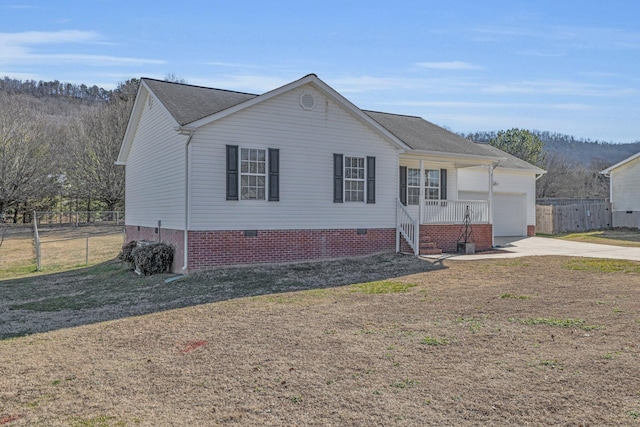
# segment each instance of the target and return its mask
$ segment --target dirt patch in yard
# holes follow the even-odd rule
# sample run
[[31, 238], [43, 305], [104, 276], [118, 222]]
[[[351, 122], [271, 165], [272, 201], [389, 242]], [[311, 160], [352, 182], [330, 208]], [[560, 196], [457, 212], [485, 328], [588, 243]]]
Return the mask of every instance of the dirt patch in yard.
[[[138, 303], [150, 312], [183, 305], [189, 307], [0, 341], [0, 418], [7, 425], [312, 425], [325, 426], [364, 425], [567, 425], [636, 425], [640, 423], [640, 305], [640, 263], [551, 257], [445, 262], [443, 268], [409, 257], [385, 256], [359, 260], [365, 268], [358, 270], [355, 264], [317, 263], [291, 266], [219, 270], [166, 284], [161, 278], [133, 278], [107, 265], [87, 270], [82, 278], [55, 274], [39, 285], [62, 291], [30, 297], [29, 281], [8, 282], [23, 291], [11, 290], [0, 281], [1, 291], [13, 295], [0, 313], [3, 322], [7, 313], [21, 311], [23, 317], [45, 313], [60, 326], [90, 307], [69, 307], [67, 300], [93, 306], [92, 310], [134, 311]], [[89, 298], [87, 289], [91, 286], [109, 291]]]

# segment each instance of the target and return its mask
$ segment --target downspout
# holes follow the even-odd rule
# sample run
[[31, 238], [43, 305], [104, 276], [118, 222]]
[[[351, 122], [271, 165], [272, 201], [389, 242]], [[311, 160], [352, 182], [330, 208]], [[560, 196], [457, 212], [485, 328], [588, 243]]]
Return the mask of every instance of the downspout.
[[186, 272], [188, 267], [188, 232], [190, 208], [189, 185], [189, 147], [196, 130], [192, 130], [181, 128], [177, 128], [178, 132], [183, 135], [188, 135], [188, 138], [185, 144], [185, 198], [184, 215], [183, 258], [183, 264], [182, 271]]
[[495, 238], [494, 223], [493, 194], [494, 172], [495, 168], [499, 165], [500, 161], [498, 161], [489, 165], [489, 187], [488, 191], [489, 203], [489, 221], [490, 219], [492, 234], [491, 232], [492, 242], [492, 247], [495, 247]]

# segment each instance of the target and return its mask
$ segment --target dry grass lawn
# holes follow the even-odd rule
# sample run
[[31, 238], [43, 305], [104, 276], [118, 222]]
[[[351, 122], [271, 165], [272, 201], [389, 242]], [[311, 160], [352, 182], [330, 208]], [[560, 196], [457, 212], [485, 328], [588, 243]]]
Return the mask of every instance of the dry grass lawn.
[[[123, 242], [123, 235], [120, 227], [82, 226], [84, 227], [59, 227], [43, 228], [40, 233], [41, 239], [41, 257], [42, 273], [51, 273], [100, 263], [115, 258], [121, 249]], [[0, 247], [0, 280], [39, 274], [36, 270], [36, 264], [33, 234], [30, 227], [17, 227], [10, 229]], [[89, 254], [87, 263], [87, 237], [89, 246], [88, 250]]]
[[[444, 263], [443, 268], [407, 257], [388, 256], [340, 263], [301, 264], [292, 266], [218, 270], [165, 284], [163, 277], [141, 278], [108, 264], [73, 273], [0, 283], [0, 290], [10, 300], [0, 305], [0, 329], [17, 320], [11, 313], [58, 322], [56, 331], [0, 340], [0, 425], [143, 426], [186, 425], [344, 426], [349, 425], [417, 426], [430, 425], [560, 425], [567, 426], [640, 425], [640, 262], [543, 257]], [[92, 324], [91, 311], [119, 318], [138, 301], [148, 311], [201, 302], [218, 301]], [[351, 274], [361, 264], [362, 281]], [[64, 329], [65, 322], [85, 325]], [[109, 287], [111, 299], [98, 291]]]
[[575, 241], [610, 245], [628, 247], [640, 247], [640, 233], [639, 229], [621, 228], [601, 230], [577, 233], [570, 233], [554, 236], [562, 239]]

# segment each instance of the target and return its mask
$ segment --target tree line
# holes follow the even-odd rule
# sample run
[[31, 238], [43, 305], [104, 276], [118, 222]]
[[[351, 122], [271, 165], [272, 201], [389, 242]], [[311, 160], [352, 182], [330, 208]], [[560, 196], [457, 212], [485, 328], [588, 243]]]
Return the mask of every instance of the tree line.
[[139, 83], [136, 78], [120, 84], [115, 90], [108, 91], [100, 88], [51, 82], [42, 84], [31, 81], [22, 82], [4, 77], [0, 82], [0, 213], [5, 222], [29, 222], [33, 211], [120, 210], [124, 208], [124, 168], [115, 164]]
[[94, 102], [108, 101], [111, 97], [112, 91], [106, 90], [95, 85], [91, 86], [60, 82], [59, 80], [49, 81], [21, 80], [5, 76], [0, 82], [0, 91], [9, 94], [23, 94], [38, 97], [63, 97], [72, 98]]
[[488, 143], [547, 171], [536, 183], [537, 197], [558, 198], [609, 198], [609, 180], [600, 171], [640, 151], [640, 142], [629, 144], [615, 144], [599, 141], [577, 139], [572, 136], [549, 132], [523, 130], [515, 128], [507, 131], [470, 133], [463, 136], [474, 141]]

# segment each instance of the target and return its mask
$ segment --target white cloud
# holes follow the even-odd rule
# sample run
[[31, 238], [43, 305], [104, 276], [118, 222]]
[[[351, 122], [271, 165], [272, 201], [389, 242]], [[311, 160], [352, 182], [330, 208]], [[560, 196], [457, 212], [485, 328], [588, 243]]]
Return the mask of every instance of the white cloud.
[[420, 67], [429, 69], [446, 70], [466, 70], [481, 69], [482, 67], [466, 62], [460, 61], [451, 61], [447, 62], [420, 62], [415, 65]]
[[[0, 63], [7, 65], [43, 64], [54, 65], [65, 63], [79, 64], [93, 66], [152, 65], [165, 64], [165, 60], [124, 57], [109, 55], [101, 55], [68, 53], [71, 48], [67, 45], [74, 44], [107, 44], [99, 33], [92, 31], [63, 30], [54, 32], [32, 31], [13, 33], [0, 33]], [[38, 52], [37, 47], [45, 45], [59, 45], [68, 52], [43, 54]]]
[[101, 38], [98, 33], [91, 31], [63, 30], [54, 32], [32, 31], [13, 33], [0, 33], [0, 46], [25, 46], [51, 44], [70, 43], [84, 43], [96, 41]]
[[593, 108], [591, 105], [578, 103], [509, 103], [469, 102], [440, 101], [402, 101], [398, 102], [390, 102], [386, 105], [425, 107], [459, 109], [522, 109], [524, 108], [531, 109], [577, 111], [585, 111]]
[[550, 80], [548, 81], [529, 81], [513, 82], [490, 85], [482, 89], [482, 92], [489, 94], [544, 94], [553, 95], [576, 96], [609, 97], [622, 97], [637, 96], [639, 91], [634, 88], [616, 87], [605, 85], [590, 84], [559, 80]]

